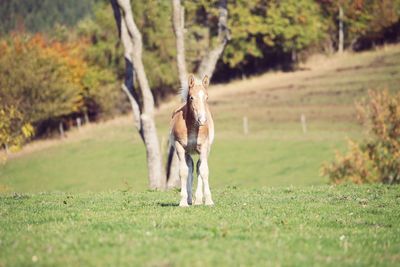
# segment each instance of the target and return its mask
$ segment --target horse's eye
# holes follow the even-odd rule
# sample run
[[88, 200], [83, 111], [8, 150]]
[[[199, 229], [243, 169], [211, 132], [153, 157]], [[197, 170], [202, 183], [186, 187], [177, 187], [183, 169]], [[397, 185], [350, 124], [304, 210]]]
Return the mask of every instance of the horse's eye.
[[192, 96], [190, 96], [190, 100], [194, 100], [194, 97]]

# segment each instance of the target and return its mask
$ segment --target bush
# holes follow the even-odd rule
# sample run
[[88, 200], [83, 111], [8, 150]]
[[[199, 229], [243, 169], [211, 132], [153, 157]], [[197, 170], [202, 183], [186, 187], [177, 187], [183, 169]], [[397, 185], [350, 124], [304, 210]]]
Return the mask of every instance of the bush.
[[[14, 111], [18, 113], [23, 122], [35, 126], [39, 135], [44, 130], [51, 130], [58, 121], [77, 117], [87, 113], [92, 117], [98, 118], [100, 114], [107, 115], [114, 113], [119, 101], [118, 96], [123, 94], [116, 87], [116, 76], [109, 70], [89, 65], [82, 56], [87, 49], [87, 44], [81, 40], [66, 43], [55, 41], [51, 41], [39, 34], [32, 36], [19, 33], [0, 41], [0, 107], [6, 112], [5, 107], [13, 107]], [[19, 129], [12, 127], [14, 134], [18, 135]], [[0, 144], [11, 146], [9, 142], [1, 143]]]
[[8, 106], [12, 106], [21, 113], [25, 121], [33, 124], [52, 118], [63, 116], [79, 110], [82, 105], [82, 98], [80, 94], [80, 88], [79, 81], [82, 75], [82, 70], [79, 63], [67, 57], [68, 51], [59, 44], [47, 45], [41, 36], [38, 35], [32, 38], [28, 38], [21, 36], [16, 36], [7, 42], [3, 42], [0, 55], [0, 103], [3, 107]]
[[[34, 130], [31, 124], [25, 122], [21, 113], [14, 107], [0, 106], [0, 146], [3, 146], [7, 149], [14, 151], [19, 149], [25, 140], [32, 136], [34, 134]], [[7, 158], [8, 157], [0, 156], [0, 164], [4, 164]]]
[[322, 171], [323, 175], [328, 176], [333, 183], [340, 183], [349, 181], [357, 184], [379, 182], [390, 184], [400, 183], [400, 92], [395, 95], [390, 95], [387, 89], [381, 92], [375, 91], [369, 91], [369, 102], [365, 101], [357, 105], [358, 112], [360, 121], [368, 128], [368, 135], [364, 140], [359, 143], [353, 141], [349, 141], [349, 150], [345, 156], [337, 153], [335, 161], [329, 164], [324, 164]]

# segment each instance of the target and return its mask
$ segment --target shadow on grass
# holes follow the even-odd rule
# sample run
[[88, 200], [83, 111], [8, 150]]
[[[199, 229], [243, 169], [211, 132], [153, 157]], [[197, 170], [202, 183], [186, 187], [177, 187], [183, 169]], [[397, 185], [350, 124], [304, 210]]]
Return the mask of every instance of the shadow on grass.
[[172, 202], [168, 203], [164, 203], [158, 202], [157, 204], [162, 207], [176, 207], [180, 205], [177, 203], [170, 203]]

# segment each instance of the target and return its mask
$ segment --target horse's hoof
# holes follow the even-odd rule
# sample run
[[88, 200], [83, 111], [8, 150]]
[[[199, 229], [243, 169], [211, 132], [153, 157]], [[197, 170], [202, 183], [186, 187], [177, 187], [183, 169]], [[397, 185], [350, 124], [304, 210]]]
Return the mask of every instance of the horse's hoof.
[[202, 205], [202, 203], [203, 205], [202, 200], [197, 201], [197, 199], [194, 204], [195, 205]]
[[213, 206], [214, 204], [215, 203], [211, 200], [206, 200], [205, 203], [206, 206]]
[[181, 201], [179, 205], [181, 207], [189, 207], [188, 203], [185, 201]]

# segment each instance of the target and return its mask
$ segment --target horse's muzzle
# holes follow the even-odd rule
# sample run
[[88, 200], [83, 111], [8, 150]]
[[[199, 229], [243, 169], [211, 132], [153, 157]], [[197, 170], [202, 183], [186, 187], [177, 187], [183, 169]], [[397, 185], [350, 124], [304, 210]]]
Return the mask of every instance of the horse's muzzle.
[[206, 117], [202, 118], [201, 116], [200, 119], [199, 117], [197, 121], [200, 126], [201, 126], [205, 125], [207, 121]]

